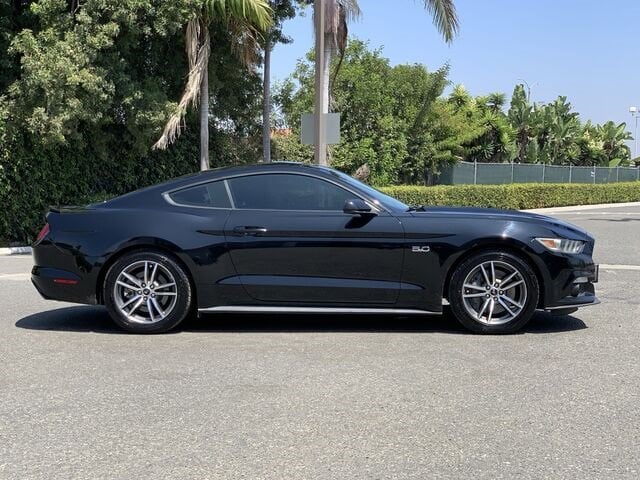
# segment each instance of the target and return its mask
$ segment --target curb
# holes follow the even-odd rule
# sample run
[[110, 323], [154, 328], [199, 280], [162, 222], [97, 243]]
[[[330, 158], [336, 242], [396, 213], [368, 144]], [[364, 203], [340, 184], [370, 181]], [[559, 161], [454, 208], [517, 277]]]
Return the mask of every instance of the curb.
[[0, 256], [25, 255], [32, 255], [32, 248], [29, 246], [20, 246], [17, 247], [0, 248]]
[[583, 205], [559, 207], [554, 207], [535, 209], [521, 210], [525, 212], [538, 213], [570, 212], [573, 211], [580, 211], [596, 209], [606, 209], [630, 207], [640, 207], [640, 202], [628, 202], [626, 203], [615, 203], [603, 204]]

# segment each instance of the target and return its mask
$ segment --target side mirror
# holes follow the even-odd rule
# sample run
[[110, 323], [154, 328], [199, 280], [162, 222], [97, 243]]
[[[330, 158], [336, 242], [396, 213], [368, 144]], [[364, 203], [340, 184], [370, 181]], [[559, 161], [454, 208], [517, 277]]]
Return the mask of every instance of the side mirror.
[[350, 199], [345, 201], [343, 208], [343, 212], [347, 214], [356, 215], [376, 215], [372, 210], [371, 206], [364, 201], [360, 199]]

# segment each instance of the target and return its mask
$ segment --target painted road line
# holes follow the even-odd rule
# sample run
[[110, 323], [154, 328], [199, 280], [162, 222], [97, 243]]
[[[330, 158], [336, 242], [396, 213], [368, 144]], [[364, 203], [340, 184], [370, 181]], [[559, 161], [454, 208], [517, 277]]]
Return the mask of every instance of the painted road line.
[[31, 275], [30, 273], [17, 273], [13, 274], [0, 274], [0, 281], [4, 280], [13, 281], [19, 281], [26, 280], [30, 279]]
[[640, 207], [640, 202], [629, 202], [625, 203], [619, 203], [601, 204], [558, 207], [554, 207], [535, 209], [529, 209], [524, 211], [535, 213], [548, 213], [571, 212], [599, 209], [607, 209], [609, 210], [619, 208]]
[[614, 212], [610, 211], [604, 212], [598, 212], [580, 211], [572, 212], [566, 211], [564, 212], [554, 212], [553, 215], [583, 216], [604, 215], [613, 217], [622, 216], [640, 216], [640, 212]]
[[640, 265], [618, 265], [600, 264], [600, 269], [615, 270], [623, 270], [636, 271], [640, 271]]
[[0, 256], [26, 255], [32, 255], [32, 248], [28, 246], [21, 246], [19, 247], [6, 247], [0, 248]]

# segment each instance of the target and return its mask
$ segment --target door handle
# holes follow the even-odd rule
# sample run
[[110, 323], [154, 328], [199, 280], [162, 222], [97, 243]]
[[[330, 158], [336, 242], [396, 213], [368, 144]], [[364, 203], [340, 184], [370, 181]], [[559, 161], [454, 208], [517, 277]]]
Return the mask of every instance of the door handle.
[[238, 226], [233, 229], [234, 235], [249, 236], [254, 236], [265, 233], [268, 231], [266, 227], [248, 226]]

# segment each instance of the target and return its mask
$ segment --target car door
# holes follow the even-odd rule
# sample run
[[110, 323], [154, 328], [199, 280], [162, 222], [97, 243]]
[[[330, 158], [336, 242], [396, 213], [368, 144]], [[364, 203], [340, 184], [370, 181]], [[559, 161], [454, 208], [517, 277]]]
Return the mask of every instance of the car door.
[[402, 226], [398, 219], [379, 208], [374, 215], [363, 216], [346, 214], [342, 211], [345, 200], [359, 197], [336, 183], [312, 175], [289, 173], [268, 173], [242, 176], [228, 179], [227, 183], [232, 196], [233, 209], [225, 225], [225, 238], [240, 282], [253, 299], [268, 302], [311, 304], [394, 304], [399, 293], [404, 251], [404, 235]]
[[184, 220], [179, 224], [174, 224], [169, 220], [163, 225], [164, 229], [183, 229], [175, 232], [175, 237], [180, 239], [181, 248], [191, 261], [190, 269], [197, 291], [199, 305], [208, 306], [223, 304], [244, 304], [251, 301], [242, 285], [225, 282], [230, 278], [236, 278], [236, 272], [226, 245], [224, 227], [232, 210], [230, 198], [225, 180], [214, 180], [207, 182], [187, 186], [167, 193], [163, 196], [172, 205], [179, 208]]

